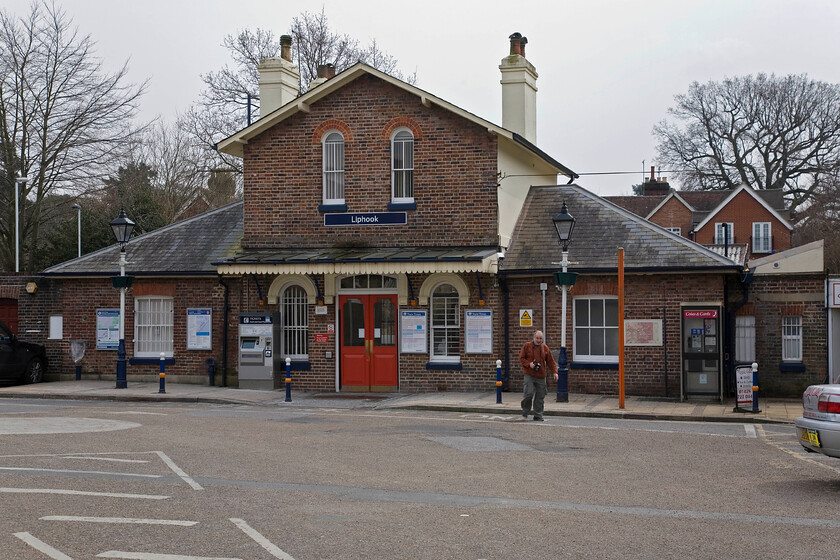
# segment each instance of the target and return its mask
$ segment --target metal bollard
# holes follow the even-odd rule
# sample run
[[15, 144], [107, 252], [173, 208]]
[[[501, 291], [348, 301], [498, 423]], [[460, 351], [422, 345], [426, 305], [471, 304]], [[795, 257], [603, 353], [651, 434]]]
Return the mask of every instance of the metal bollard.
[[758, 396], [757, 394], [759, 389], [757, 379], [758, 364], [754, 361], [752, 364], [752, 375], [753, 407], [752, 412], [754, 413], [761, 412], [758, 402]]
[[501, 370], [502, 360], [496, 360], [496, 372], [497, 376], [496, 385], [497, 390], [496, 401], [497, 405], [502, 403], [502, 381]]
[[286, 391], [285, 402], [292, 402], [291, 395], [291, 389], [290, 385], [291, 381], [291, 358], [287, 356], [285, 360], [286, 368], [286, 372], [285, 385]]
[[160, 378], [159, 393], [166, 393], [165, 388], [165, 353], [161, 352], [160, 355], [160, 375], [159, 373]]
[[81, 380], [81, 365], [76, 365], [75, 368], [75, 379], [78, 380], [76, 381]]
[[215, 386], [215, 362], [214, 358], [208, 358], [205, 362], [208, 369], [209, 383], [211, 387]]

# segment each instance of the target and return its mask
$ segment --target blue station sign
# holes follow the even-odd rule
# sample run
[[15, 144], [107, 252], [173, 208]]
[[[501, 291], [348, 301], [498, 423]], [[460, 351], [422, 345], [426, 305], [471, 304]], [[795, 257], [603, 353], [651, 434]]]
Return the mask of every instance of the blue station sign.
[[324, 226], [349, 226], [370, 225], [374, 226], [379, 225], [403, 225], [407, 224], [407, 212], [385, 212], [383, 213], [332, 213], [324, 215]]

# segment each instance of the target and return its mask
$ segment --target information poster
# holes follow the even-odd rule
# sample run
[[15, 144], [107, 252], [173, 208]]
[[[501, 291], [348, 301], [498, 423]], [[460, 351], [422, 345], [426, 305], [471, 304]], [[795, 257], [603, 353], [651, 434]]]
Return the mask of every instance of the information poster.
[[212, 350], [212, 345], [211, 327], [212, 323], [212, 310], [209, 308], [187, 308], [187, 349], [192, 350]]
[[492, 321], [492, 310], [465, 310], [466, 353], [473, 354], [488, 354], [492, 353], [493, 326]]
[[751, 365], [738, 365], [735, 370], [737, 395], [737, 407], [744, 409], [752, 409], [753, 405], [753, 393], [752, 389], [753, 383], [753, 375]]
[[120, 313], [118, 309], [97, 309], [96, 314], [97, 350], [118, 350], [119, 342], [119, 333]]
[[427, 310], [400, 310], [400, 317], [401, 319], [400, 348], [401, 353], [427, 353]]

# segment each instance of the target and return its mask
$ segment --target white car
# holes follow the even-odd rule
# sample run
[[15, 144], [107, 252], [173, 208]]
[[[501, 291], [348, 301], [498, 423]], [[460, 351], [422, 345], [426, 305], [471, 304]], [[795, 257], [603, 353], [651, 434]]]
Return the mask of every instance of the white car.
[[796, 419], [795, 424], [799, 437], [800, 444], [808, 451], [818, 452], [828, 456], [840, 458], [840, 384], [811, 385], [803, 394], [803, 416]]

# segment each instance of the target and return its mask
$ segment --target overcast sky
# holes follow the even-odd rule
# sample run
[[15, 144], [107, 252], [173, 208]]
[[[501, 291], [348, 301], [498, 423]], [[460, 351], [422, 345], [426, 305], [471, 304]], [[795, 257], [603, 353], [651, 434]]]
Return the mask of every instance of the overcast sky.
[[[286, 33], [293, 17], [305, 10], [317, 12], [323, 7], [333, 30], [351, 35], [365, 44], [375, 37], [380, 47], [396, 58], [403, 73], [417, 72], [419, 87], [496, 124], [501, 124], [500, 60], [509, 53], [508, 35], [517, 31], [528, 38], [526, 54], [538, 71], [537, 145], [556, 159], [582, 176], [577, 183], [601, 195], [631, 194], [631, 185], [641, 181], [643, 166], [657, 165], [652, 126], [665, 117], [675, 94], [684, 93], [692, 81], [705, 82], [731, 76], [760, 73], [805, 73], [818, 80], [840, 84], [840, 3], [835, 0], [634, 0], [513, 0], [396, 2], [392, 0], [326, 0], [322, 2], [181, 0], [54, 0], [70, 15], [82, 33], [91, 35], [106, 66], [113, 69], [128, 60], [132, 82], [151, 81], [141, 106], [144, 120], [159, 116], [170, 121], [197, 99], [202, 88], [200, 74], [221, 68], [230, 59], [221, 44], [225, 36], [250, 27]], [[2, 8], [20, 16], [28, 12], [29, 0], [3, 0]], [[615, 171], [639, 171], [632, 175], [584, 175]]]

